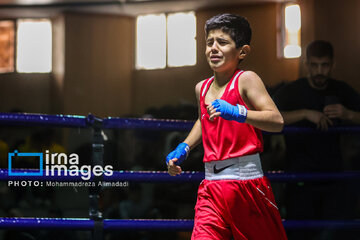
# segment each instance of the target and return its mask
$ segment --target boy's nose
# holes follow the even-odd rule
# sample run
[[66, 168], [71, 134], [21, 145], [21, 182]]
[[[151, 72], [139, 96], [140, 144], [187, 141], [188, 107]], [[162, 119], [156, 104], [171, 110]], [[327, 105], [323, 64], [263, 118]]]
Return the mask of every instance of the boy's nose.
[[218, 47], [216, 43], [217, 42], [214, 42], [211, 47], [211, 51], [213, 52], [217, 52], [218, 51]]

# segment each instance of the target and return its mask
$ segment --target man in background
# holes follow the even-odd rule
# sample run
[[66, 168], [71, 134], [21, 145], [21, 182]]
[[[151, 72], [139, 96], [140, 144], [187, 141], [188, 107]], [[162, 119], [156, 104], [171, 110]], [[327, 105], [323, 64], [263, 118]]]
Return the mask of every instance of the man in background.
[[[285, 125], [299, 127], [306, 127], [315, 128], [322, 131], [314, 134], [285, 134], [286, 152], [286, 170], [294, 172], [334, 172], [343, 170], [343, 163], [340, 145], [340, 134], [326, 133], [333, 126], [356, 124], [360, 124], [360, 95], [346, 83], [331, 78], [331, 71], [334, 64], [334, 53], [332, 45], [325, 41], [314, 41], [307, 46], [306, 53], [306, 67], [308, 71], [308, 76], [297, 80], [286, 85], [277, 91], [273, 97], [275, 102], [283, 117]], [[349, 202], [355, 198], [345, 196], [344, 185], [333, 183], [318, 183], [306, 182], [304, 183], [287, 184], [286, 193], [286, 210], [288, 219], [341, 219], [349, 217], [350, 208], [354, 204]], [[319, 236], [313, 233], [297, 233], [293, 236], [289, 235], [289, 239], [325, 239], [329, 233], [322, 232]]]

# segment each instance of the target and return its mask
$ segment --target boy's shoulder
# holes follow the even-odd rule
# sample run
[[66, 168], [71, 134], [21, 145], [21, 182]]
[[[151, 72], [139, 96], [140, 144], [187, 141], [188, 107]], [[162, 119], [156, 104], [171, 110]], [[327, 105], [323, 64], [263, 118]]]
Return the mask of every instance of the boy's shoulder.
[[254, 71], [248, 70], [243, 70], [243, 72], [239, 77], [240, 80], [241, 78], [244, 79], [244, 78], [247, 79], [259, 78], [258, 73], [257, 75]]
[[207, 80], [209, 79], [204, 79], [202, 80], [196, 84], [196, 88], [201, 88], [201, 87], [206, 80]]
[[196, 94], [199, 95], [203, 84], [207, 79], [203, 79], [205, 80], [202, 80], [196, 84], [195, 89]]
[[238, 83], [240, 84], [238, 85], [250, 84], [260, 80], [261, 81], [260, 77], [253, 71], [244, 71], [239, 77]]

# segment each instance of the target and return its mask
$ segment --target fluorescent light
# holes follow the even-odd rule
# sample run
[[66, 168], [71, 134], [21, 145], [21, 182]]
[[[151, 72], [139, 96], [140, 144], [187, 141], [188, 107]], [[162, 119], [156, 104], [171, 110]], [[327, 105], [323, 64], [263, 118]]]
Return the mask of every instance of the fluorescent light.
[[284, 57], [287, 58], [297, 58], [301, 56], [301, 47], [297, 45], [287, 45], [286, 47], [285, 45], [284, 52]]
[[285, 11], [285, 26], [289, 32], [296, 32], [300, 30], [301, 26], [301, 16], [300, 9], [299, 5], [295, 4], [297, 5], [292, 5], [286, 6]]
[[285, 6], [285, 30], [284, 28], [285, 34], [285, 38], [283, 42], [284, 46], [283, 53], [285, 58], [297, 58], [301, 56], [301, 44], [300, 46], [301, 38], [301, 17], [300, 6], [297, 4], [291, 4]]

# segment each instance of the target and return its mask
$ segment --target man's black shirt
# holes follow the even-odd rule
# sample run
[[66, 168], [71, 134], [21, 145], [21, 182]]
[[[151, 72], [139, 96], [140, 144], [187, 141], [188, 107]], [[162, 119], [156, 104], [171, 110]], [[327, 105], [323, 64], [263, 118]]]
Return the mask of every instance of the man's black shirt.
[[[332, 79], [328, 79], [327, 88], [320, 90], [312, 88], [306, 78], [302, 78], [286, 85], [277, 91], [273, 97], [276, 104], [280, 111], [291, 111], [303, 109], [308, 109], [323, 112], [324, 107], [328, 104], [341, 104], [347, 108], [356, 111], [360, 111], [360, 97], [357, 92], [344, 82], [339, 81]], [[287, 158], [288, 170], [293, 171], [338, 171], [342, 169], [342, 165], [340, 147], [340, 136], [337, 134], [320, 133], [312, 135], [308, 134], [285, 135], [287, 151]], [[288, 126], [305, 127], [317, 128], [315, 124], [307, 120], [303, 120]], [[345, 124], [336, 119], [333, 121], [337, 125]]]

